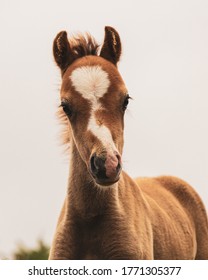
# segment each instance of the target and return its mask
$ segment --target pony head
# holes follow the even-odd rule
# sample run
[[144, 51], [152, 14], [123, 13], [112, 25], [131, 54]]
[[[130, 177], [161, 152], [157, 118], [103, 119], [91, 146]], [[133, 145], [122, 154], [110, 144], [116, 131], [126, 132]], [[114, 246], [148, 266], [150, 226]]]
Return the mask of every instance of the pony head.
[[68, 39], [65, 31], [60, 32], [56, 37], [54, 41], [53, 48], [54, 57], [57, 64], [61, 71], [62, 78], [62, 82], [60, 94], [61, 100], [61, 114], [64, 118], [67, 125], [67, 140], [70, 140], [86, 165], [88, 171], [96, 184], [104, 186], [112, 185], [119, 180], [120, 175], [122, 168], [121, 158], [123, 146], [124, 115], [128, 102], [129, 96], [125, 85], [121, 76], [118, 71], [117, 66], [121, 53], [121, 43], [119, 35], [116, 30], [111, 27], [105, 27], [105, 35], [104, 42], [100, 51], [98, 45], [93, 38], [88, 34], [84, 36], [82, 35]]

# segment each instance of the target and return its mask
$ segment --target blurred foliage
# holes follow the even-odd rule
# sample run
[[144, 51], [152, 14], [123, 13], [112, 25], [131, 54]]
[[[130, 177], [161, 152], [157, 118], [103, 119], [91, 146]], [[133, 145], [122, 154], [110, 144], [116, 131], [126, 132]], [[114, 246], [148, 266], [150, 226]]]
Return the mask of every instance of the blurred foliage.
[[45, 244], [42, 240], [38, 240], [38, 242], [37, 247], [32, 249], [28, 248], [27, 248], [23, 245], [19, 245], [19, 246], [15, 252], [13, 254], [13, 259], [16, 260], [47, 260], [49, 255], [49, 246]]

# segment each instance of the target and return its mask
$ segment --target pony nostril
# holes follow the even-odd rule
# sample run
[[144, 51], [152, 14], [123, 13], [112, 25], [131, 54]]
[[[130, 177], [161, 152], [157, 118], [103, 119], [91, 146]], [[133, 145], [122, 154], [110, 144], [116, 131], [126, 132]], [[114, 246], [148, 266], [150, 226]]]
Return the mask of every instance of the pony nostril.
[[119, 172], [120, 171], [122, 167], [120, 161], [118, 161], [118, 166], [117, 164], [116, 171]]
[[102, 172], [104, 168], [105, 160], [104, 158], [98, 157], [97, 158], [96, 154], [93, 154], [91, 157], [90, 162], [90, 166], [91, 170], [94, 175], [98, 175], [98, 173]]
[[121, 156], [118, 154], [116, 154], [116, 158], [118, 159], [118, 163], [122, 162], [121, 161]]
[[90, 162], [90, 167], [93, 174], [97, 174], [98, 172], [98, 168], [96, 167], [95, 160], [96, 157], [94, 153], [91, 157]]
[[121, 168], [121, 160], [122, 162], [120, 154], [116, 154], [116, 157], [118, 161], [118, 164]]

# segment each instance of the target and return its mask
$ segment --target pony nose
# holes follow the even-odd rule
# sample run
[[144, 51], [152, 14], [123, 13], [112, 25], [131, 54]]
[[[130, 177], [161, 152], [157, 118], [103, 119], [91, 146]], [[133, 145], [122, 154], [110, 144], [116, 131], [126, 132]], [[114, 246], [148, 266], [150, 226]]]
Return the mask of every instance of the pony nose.
[[119, 154], [115, 154], [117, 155], [108, 155], [106, 158], [105, 164], [106, 172], [106, 176], [110, 178], [111, 177], [112, 177], [120, 171], [121, 167], [121, 158]]
[[119, 154], [118, 153], [106, 155], [107, 156], [98, 156], [94, 153], [91, 157], [90, 162], [90, 170], [92, 175], [95, 179], [98, 184], [105, 185], [109, 185], [114, 183], [118, 181], [121, 170], [121, 158]]

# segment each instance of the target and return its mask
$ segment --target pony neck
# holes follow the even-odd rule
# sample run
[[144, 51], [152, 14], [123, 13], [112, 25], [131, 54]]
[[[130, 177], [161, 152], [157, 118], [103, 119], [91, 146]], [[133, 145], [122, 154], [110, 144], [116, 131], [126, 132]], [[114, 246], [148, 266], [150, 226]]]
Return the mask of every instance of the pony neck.
[[73, 140], [72, 139], [70, 150], [71, 148], [70, 167], [70, 172], [68, 184], [68, 194], [69, 204], [77, 214], [81, 217], [89, 217], [89, 218], [101, 215], [108, 211], [117, 204], [118, 198], [118, 183], [108, 187], [104, 187], [97, 185], [90, 175], [86, 165], [82, 159]]

